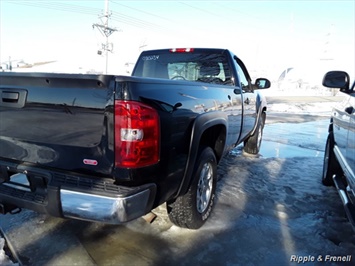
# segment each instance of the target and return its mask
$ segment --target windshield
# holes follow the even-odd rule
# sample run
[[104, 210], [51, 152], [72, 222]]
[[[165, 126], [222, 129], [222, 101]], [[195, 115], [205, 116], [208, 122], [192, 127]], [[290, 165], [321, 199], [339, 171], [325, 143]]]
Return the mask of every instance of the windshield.
[[195, 81], [219, 84], [225, 84], [232, 85], [231, 76], [227, 61], [225, 56], [221, 54], [201, 53], [202, 52], [194, 53], [176, 53], [162, 51], [164, 52], [157, 52], [153, 54], [142, 54], [133, 74], [134, 76], [154, 78], [159, 78], [175, 80], [182, 80]]

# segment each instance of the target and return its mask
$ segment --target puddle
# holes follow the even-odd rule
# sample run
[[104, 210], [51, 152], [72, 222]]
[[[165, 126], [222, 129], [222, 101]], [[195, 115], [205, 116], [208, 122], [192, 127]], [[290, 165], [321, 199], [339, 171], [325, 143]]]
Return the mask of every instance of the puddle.
[[271, 141], [263, 141], [261, 146], [260, 153], [261, 157], [268, 158], [283, 158], [304, 157], [322, 157], [324, 156], [324, 152], [322, 151], [306, 148], [290, 145], [285, 144]]
[[[282, 158], [305, 157], [323, 157], [328, 130], [329, 123], [328, 118], [324, 120], [320, 120], [302, 123], [282, 123], [266, 124], [264, 130], [263, 138], [260, 151], [256, 157], [273, 158]], [[243, 153], [243, 143], [231, 151], [230, 154], [234, 156], [243, 156], [241, 155], [250, 156]]]
[[323, 157], [326, 140], [328, 132], [329, 120], [325, 119], [323, 120], [319, 120], [303, 123], [278, 123], [266, 125], [264, 129], [263, 140], [261, 145], [260, 156], [268, 158], [272, 157], [279, 158], [306, 157]]

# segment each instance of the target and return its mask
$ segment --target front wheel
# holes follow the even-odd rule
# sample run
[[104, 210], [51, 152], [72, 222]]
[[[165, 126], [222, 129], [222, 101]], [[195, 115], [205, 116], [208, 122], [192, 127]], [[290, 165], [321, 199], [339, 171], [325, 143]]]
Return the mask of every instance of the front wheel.
[[248, 139], [244, 141], [244, 150], [246, 153], [253, 154], [258, 154], [260, 150], [262, 140], [263, 130], [265, 124], [266, 116], [265, 112], [263, 112], [260, 117], [257, 124], [254, 134], [248, 137]]
[[213, 150], [209, 147], [206, 147], [200, 150], [196, 165], [193, 174], [193, 179], [190, 188], [186, 194], [178, 197], [175, 201], [167, 204], [168, 215], [171, 222], [180, 227], [192, 229], [198, 229], [205, 223], [211, 212], [213, 205], [215, 194], [217, 179], [217, 161]]
[[333, 176], [334, 175], [342, 174], [341, 173], [342, 171], [333, 149], [335, 144], [333, 132], [329, 132], [329, 133], [326, 144], [323, 163], [323, 168], [322, 183], [326, 186], [330, 186], [334, 185]]

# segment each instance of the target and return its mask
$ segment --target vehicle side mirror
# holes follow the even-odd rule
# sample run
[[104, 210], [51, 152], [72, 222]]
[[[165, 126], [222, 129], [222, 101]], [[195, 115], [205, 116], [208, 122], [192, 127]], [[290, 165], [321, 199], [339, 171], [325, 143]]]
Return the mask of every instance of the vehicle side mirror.
[[340, 91], [346, 92], [349, 91], [350, 78], [348, 74], [349, 73], [347, 73], [343, 71], [329, 71], [331, 72], [327, 72], [324, 77], [322, 83], [323, 86], [330, 88], [340, 88]]
[[271, 87], [271, 83], [268, 79], [264, 78], [257, 78], [255, 82], [255, 86], [252, 87], [257, 87], [254, 89], [266, 89]]

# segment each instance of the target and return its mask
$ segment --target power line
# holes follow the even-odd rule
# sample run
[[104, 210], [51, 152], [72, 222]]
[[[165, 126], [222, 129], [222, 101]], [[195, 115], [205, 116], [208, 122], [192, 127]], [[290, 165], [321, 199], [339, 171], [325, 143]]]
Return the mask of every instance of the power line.
[[179, 3], [189, 7], [191, 8], [207, 14], [222, 18], [226, 18], [225, 17], [219, 14], [214, 13], [207, 10], [203, 8], [194, 6], [190, 4], [189, 4], [186, 2], [179, 2]]
[[[102, 9], [97, 8], [71, 4], [51, 1], [40, 1], [30, 0], [28, 1], [24, 0], [8, 1], [4, 0], [8, 3], [19, 5], [32, 7], [37, 8], [49, 9], [59, 11], [68, 12], [86, 15], [96, 15], [102, 11]], [[117, 12], [113, 11], [110, 15], [112, 21], [115, 21], [140, 28], [145, 29], [161, 31], [165, 29], [159, 25], [143, 20]]]
[[169, 30], [159, 25], [142, 20], [138, 19], [119, 13], [115, 12], [114, 14], [113, 12], [112, 19], [114, 21], [119, 22], [132, 26], [142, 29], [150, 30], [160, 32], [166, 32]]
[[128, 6], [129, 5], [125, 5], [121, 3], [117, 3], [116, 1], [111, 1], [113, 4], [122, 6], [129, 9], [140, 12], [141, 13], [152, 16], [155, 18], [159, 18], [163, 20], [171, 22], [171, 19], [166, 18], [146, 11], [144, 11], [140, 9]]
[[69, 12], [76, 13], [92, 15], [95, 15], [101, 11], [100, 9], [91, 7], [87, 7], [78, 5], [56, 2], [40, 1], [36, 1], [30, 0], [32, 1], [5, 1], [8, 3], [18, 5], [34, 7], [39, 8], [49, 9], [59, 11]]

